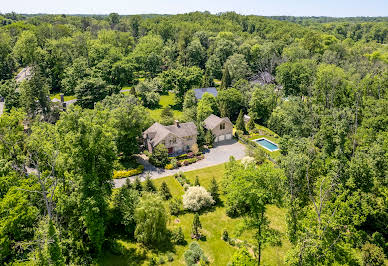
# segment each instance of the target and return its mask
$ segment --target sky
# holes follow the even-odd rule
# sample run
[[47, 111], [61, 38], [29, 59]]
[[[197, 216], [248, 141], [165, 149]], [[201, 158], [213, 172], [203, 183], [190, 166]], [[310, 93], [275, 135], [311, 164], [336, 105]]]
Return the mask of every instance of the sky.
[[0, 13], [6, 13], [11, 12], [32, 14], [37, 13], [62, 14], [108, 14], [115, 11], [121, 15], [140, 14], [148, 14], [152, 13], [161, 14], [170, 14], [185, 13], [195, 11], [208, 11], [212, 13], [216, 13], [228, 11], [234, 11], [241, 14], [250, 14], [268, 16], [278, 15], [301, 16], [331, 16], [336, 17], [359, 16], [388, 16], [388, 0], [278, 0], [171, 0], [0, 0]]

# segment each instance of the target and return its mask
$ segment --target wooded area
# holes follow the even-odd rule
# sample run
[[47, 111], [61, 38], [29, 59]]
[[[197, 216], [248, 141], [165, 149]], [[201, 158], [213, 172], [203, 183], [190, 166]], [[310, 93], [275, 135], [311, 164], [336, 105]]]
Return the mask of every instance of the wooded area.
[[[201, 214], [213, 206], [225, 206], [227, 216], [241, 221], [241, 230], [252, 233], [251, 249], [236, 248], [236, 254], [227, 254], [231, 265], [256, 265], [262, 263], [262, 248], [279, 244], [282, 237], [291, 243], [283, 262], [288, 265], [385, 265], [388, 253], [388, 22], [386, 18], [351, 18], [347, 19], [245, 16], [230, 12], [213, 15], [206, 11], [178, 15], [120, 16], [114, 12], [108, 16], [0, 14], [0, 95], [5, 106], [0, 119], [0, 265], [86, 265], [98, 263], [107, 252], [117, 252], [117, 239], [123, 239], [163, 253], [166, 246], [188, 245], [184, 258], [187, 265], [217, 263], [201, 249]], [[214, 180], [208, 191], [196, 183], [193, 187], [181, 177], [175, 177], [187, 189], [182, 199], [169, 193], [174, 188], [166, 184], [157, 189], [150, 179], [141, 184], [139, 180], [113, 190], [112, 173], [141, 152], [142, 132], [156, 121], [168, 126], [178, 119], [183, 122], [195, 122], [198, 129], [198, 145], [210, 145], [212, 136], [206, 136], [201, 122], [211, 114], [231, 118], [238, 135], [254, 130], [258, 124], [279, 134], [280, 154], [275, 163], [267, 161], [261, 151], [249, 151], [253, 161], [231, 161], [225, 164], [225, 174], [221, 180]], [[274, 205], [286, 209], [287, 235], [282, 235], [271, 226], [266, 214], [268, 207]], [[183, 211], [194, 214], [191, 237], [168, 227], [166, 222], [173, 216], [179, 217]], [[207, 93], [198, 101], [192, 89], [217, 87], [217, 97]], [[52, 100], [59, 92], [75, 102], [67, 105]], [[21, 82], [14, 77], [27, 66], [32, 72]], [[173, 102], [161, 107], [160, 98], [172, 95]], [[200, 198], [200, 203], [190, 203], [189, 192]], [[252, 120], [248, 125], [243, 123], [243, 114], [248, 114]], [[152, 266], [158, 262], [152, 257], [147, 259]], [[184, 243], [190, 238], [194, 244]], [[219, 239], [224, 228], [219, 228]], [[228, 239], [228, 232], [221, 237]]]

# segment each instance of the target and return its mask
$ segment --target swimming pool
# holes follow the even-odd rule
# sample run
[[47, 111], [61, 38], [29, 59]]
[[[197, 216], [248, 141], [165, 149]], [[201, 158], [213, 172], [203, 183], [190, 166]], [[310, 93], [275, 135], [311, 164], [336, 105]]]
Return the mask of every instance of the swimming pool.
[[259, 138], [261, 139], [252, 140], [254, 141], [264, 148], [272, 152], [273, 151], [279, 150], [279, 147], [275, 143], [268, 140], [264, 138]]

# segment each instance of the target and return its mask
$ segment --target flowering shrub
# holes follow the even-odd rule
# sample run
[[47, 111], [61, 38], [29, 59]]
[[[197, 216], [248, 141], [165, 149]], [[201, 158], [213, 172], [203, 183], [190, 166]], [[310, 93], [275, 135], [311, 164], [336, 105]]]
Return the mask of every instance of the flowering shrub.
[[126, 170], [114, 171], [113, 178], [115, 179], [124, 178], [132, 176], [139, 174], [141, 174], [144, 170], [144, 166], [142, 165], [140, 165], [135, 169]]
[[242, 164], [243, 164], [246, 169], [249, 166], [247, 165], [254, 164], [255, 164], [255, 160], [254, 158], [249, 156], [246, 156], [242, 158], [241, 163]]
[[196, 186], [194, 187], [189, 187], [183, 196], [183, 207], [186, 209], [193, 211], [197, 211], [203, 208], [209, 207], [215, 203], [210, 193], [204, 188], [200, 186]]
[[174, 166], [171, 164], [167, 164], [165, 167], [166, 170], [169, 170], [174, 169]]

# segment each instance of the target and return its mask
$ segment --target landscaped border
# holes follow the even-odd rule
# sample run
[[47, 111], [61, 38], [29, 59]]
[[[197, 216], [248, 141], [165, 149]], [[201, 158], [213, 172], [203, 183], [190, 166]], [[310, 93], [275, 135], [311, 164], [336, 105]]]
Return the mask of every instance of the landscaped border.
[[[263, 148], [271, 152], [274, 152], [280, 150], [279, 146], [278, 144], [271, 141], [264, 137], [262, 137], [257, 139], [251, 140], [251, 141], [255, 142]], [[258, 141], [260, 140], [265, 140], [269, 142], [278, 147], [277, 149], [273, 150], [271, 150], [257, 142]]]

